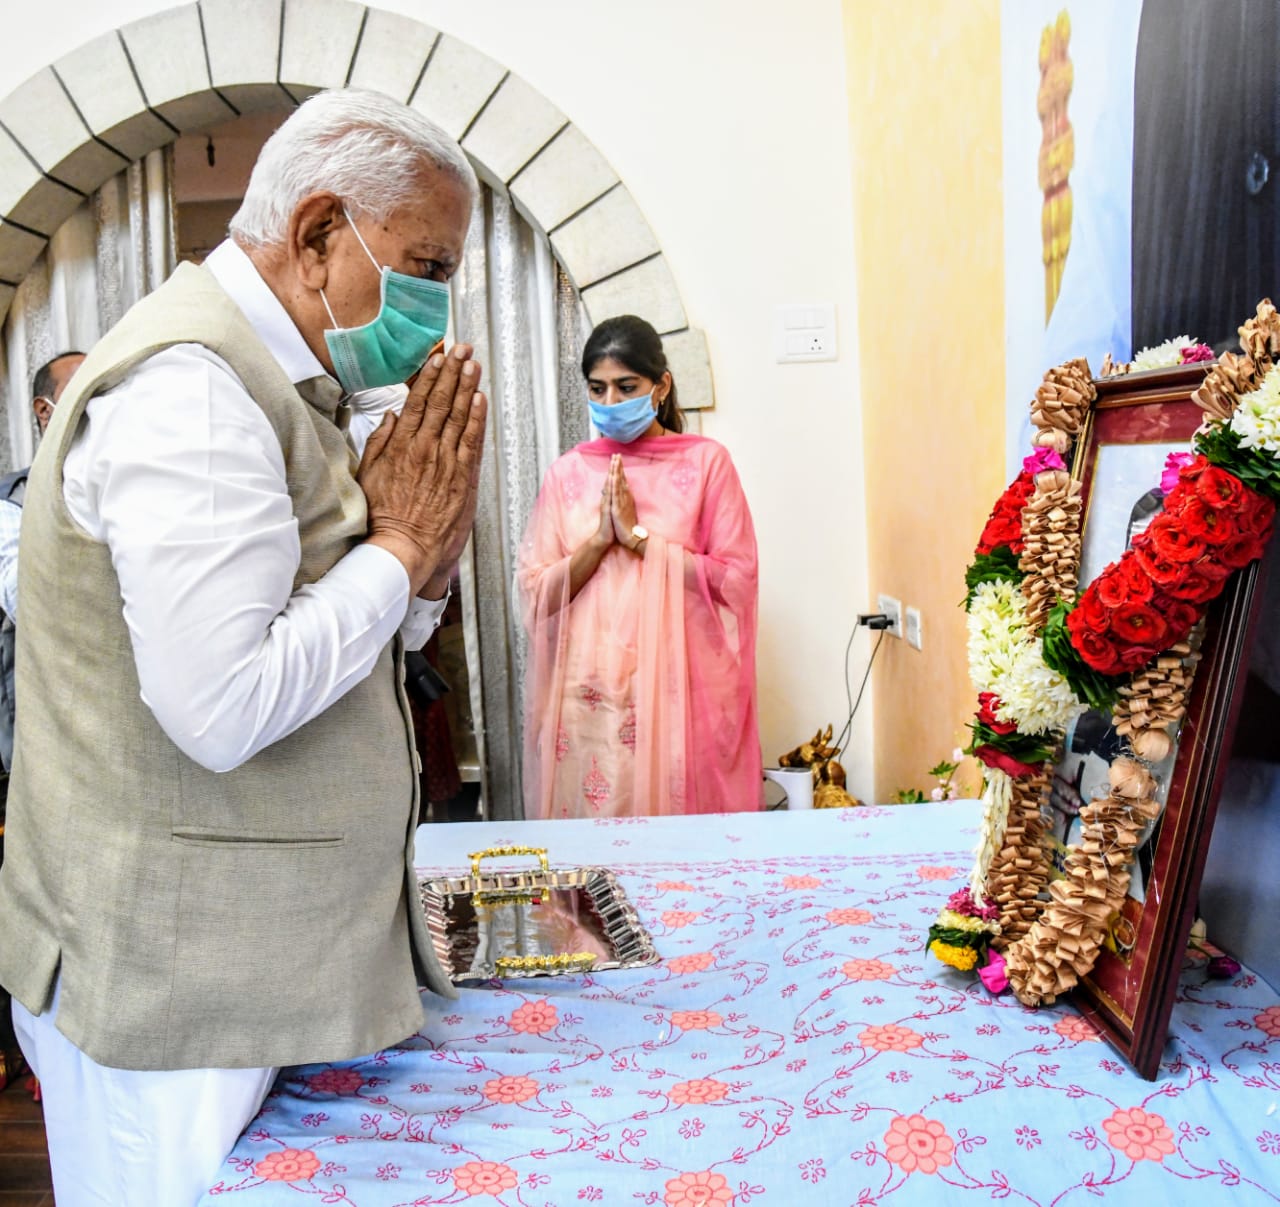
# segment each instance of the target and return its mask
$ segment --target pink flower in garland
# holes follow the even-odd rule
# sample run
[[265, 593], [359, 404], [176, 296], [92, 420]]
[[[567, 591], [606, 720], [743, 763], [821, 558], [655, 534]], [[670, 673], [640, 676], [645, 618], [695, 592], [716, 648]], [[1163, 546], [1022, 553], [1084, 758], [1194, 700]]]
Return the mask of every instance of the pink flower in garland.
[[979, 976], [985, 988], [994, 995], [998, 995], [1006, 991], [1010, 987], [1006, 969], [1006, 963], [1002, 955], [994, 949], [988, 952], [987, 962], [984, 967], [979, 970]]
[[984, 899], [980, 903], [974, 899], [970, 887], [966, 886], [949, 895], [946, 907], [955, 913], [978, 918], [985, 921], [996, 921], [1000, 914], [999, 907]]
[[1189, 364], [1213, 361], [1215, 357], [1212, 348], [1202, 343], [1194, 343], [1184, 347], [1181, 351], [1180, 364]]
[[1023, 462], [1023, 470], [1027, 473], [1032, 475], [1051, 470], [1064, 470], [1066, 466], [1062, 456], [1054, 449], [1047, 447], [1038, 447], [1034, 452], [1026, 457]]
[[1160, 482], [1160, 489], [1166, 495], [1170, 494], [1177, 485], [1181, 471], [1194, 462], [1195, 456], [1191, 453], [1186, 452], [1182, 453], [1172, 453], [1167, 456]]

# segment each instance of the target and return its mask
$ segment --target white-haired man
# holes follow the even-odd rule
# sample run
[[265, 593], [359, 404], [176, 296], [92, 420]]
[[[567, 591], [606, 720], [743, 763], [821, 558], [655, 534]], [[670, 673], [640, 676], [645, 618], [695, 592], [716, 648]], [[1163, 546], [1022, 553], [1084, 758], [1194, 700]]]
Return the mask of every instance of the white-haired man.
[[[281, 1065], [352, 1058], [401, 1040], [422, 1025], [419, 982], [449, 993], [415, 903], [410, 856], [417, 786], [411, 724], [401, 681], [401, 651], [430, 635], [472, 520], [487, 405], [467, 346], [437, 353], [477, 185], [459, 146], [420, 115], [374, 92], [321, 93], [301, 106], [264, 146], [227, 243], [140, 302], [93, 350], [57, 408], [28, 483], [19, 587], [18, 716], [6, 862], [0, 874], [0, 981], [12, 992], [19, 1039], [41, 1081], [59, 1207], [186, 1207], [208, 1186]], [[413, 380], [398, 416], [383, 388]]]

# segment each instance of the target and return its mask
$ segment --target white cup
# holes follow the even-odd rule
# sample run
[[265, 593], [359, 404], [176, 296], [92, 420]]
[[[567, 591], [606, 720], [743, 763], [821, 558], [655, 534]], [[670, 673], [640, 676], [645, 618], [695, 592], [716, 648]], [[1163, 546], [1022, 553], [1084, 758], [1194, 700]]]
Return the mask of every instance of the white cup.
[[810, 768], [768, 768], [763, 771], [764, 776], [781, 786], [786, 793], [788, 810], [809, 810], [813, 808], [813, 776]]

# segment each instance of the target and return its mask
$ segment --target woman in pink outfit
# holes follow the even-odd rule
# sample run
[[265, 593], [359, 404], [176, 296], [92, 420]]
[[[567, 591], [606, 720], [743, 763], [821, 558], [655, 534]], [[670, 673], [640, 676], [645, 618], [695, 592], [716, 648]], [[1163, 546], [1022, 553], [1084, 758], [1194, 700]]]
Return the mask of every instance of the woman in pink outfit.
[[661, 340], [649, 323], [632, 315], [606, 320], [592, 332], [582, 356], [592, 419], [601, 436], [559, 457], [546, 476], [522, 545], [519, 578], [530, 645], [526, 678], [524, 791], [526, 817], [604, 817], [760, 809], [762, 802], [755, 685], [757, 554], [750, 512], [728, 452], [715, 441], [685, 432]]

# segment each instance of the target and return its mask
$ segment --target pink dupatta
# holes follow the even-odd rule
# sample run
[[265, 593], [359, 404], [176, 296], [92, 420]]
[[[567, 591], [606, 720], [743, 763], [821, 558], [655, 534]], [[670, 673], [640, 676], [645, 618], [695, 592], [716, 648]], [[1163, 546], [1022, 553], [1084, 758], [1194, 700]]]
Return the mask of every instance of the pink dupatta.
[[[547, 473], [522, 544], [518, 576], [530, 649], [525, 679], [525, 813], [530, 818], [738, 811], [761, 808], [761, 760], [756, 711], [755, 670], [757, 559], [752, 519], [732, 462], [723, 446], [701, 436], [669, 433], [624, 445], [604, 438], [585, 443], [559, 458]], [[569, 557], [596, 529], [603, 485], [612, 454], [620, 452], [640, 522], [650, 534], [644, 558], [612, 546], [576, 598], [569, 600]]]

